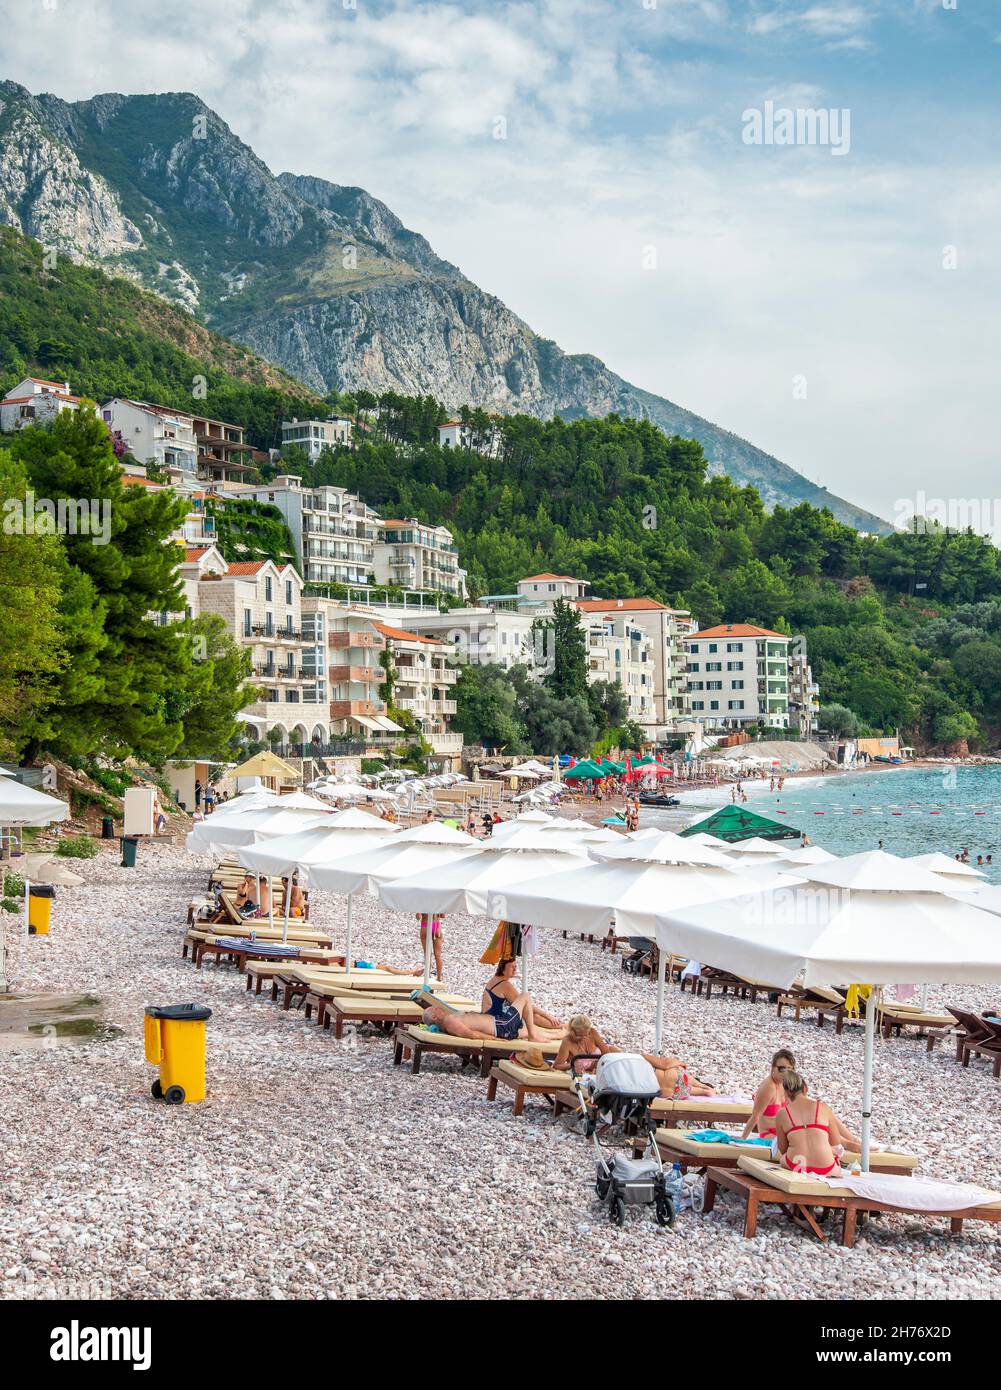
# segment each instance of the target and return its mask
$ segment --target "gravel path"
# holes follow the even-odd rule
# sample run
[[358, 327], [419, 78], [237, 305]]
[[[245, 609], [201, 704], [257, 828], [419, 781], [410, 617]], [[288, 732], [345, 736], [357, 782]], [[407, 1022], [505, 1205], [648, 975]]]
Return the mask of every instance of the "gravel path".
[[[208, 864], [167, 845], [142, 845], [138, 870], [123, 870], [110, 846], [80, 867], [89, 885], [58, 893], [51, 936], [11, 945], [10, 973], [19, 992], [94, 992], [122, 1034], [108, 1041], [0, 1054], [0, 1123], [3, 1133], [0, 1215], [0, 1297], [445, 1298], [461, 1296], [663, 1298], [990, 1298], [1001, 1288], [1001, 1228], [973, 1223], [952, 1240], [946, 1223], [887, 1216], [873, 1221], [852, 1252], [819, 1245], [769, 1211], [754, 1242], [743, 1241], [736, 1201], [724, 1192], [710, 1217], [683, 1212], [673, 1232], [660, 1231], [643, 1208], [616, 1231], [594, 1199], [592, 1158], [583, 1139], [530, 1100], [523, 1118], [485, 1100], [485, 1082], [456, 1072], [454, 1059], [427, 1061], [421, 1077], [392, 1067], [390, 1043], [374, 1036], [337, 1041], [300, 1017], [245, 992], [243, 977], [209, 966], [197, 973], [180, 955], [185, 903], [204, 886]], [[905, 1038], [878, 1045], [874, 1140], [920, 1153], [924, 1169], [1001, 1188], [1001, 1116], [998, 1085], [985, 1062], [961, 1069], [947, 1048], [928, 1055], [922, 1041]], [[862, 1030], [851, 1026], [840, 1039], [809, 1021], [776, 1020], [767, 1004], [715, 998], [707, 1003], [673, 989], [667, 996], [665, 1043], [721, 1089], [751, 1091], [777, 1045], [791, 1045], [812, 1088], [858, 1129], [862, 1065]], [[586, 1010], [611, 1040], [648, 1049], [653, 1041], [654, 989], [594, 947], [547, 933], [532, 966], [532, 992], [558, 1016]], [[143, 1059], [143, 1006], [191, 1000], [209, 1004], [209, 1097], [202, 1105], [168, 1108], [148, 1095], [154, 1072]], [[355, 910], [359, 954], [409, 966], [420, 959], [414, 922], [369, 900]], [[452, 989], [476, 992], [487, 974], [478, 961], [492, 927], [485, 920], [454, 917], [445, 922], [445, 975]], [[317, 893], [312, 922], [338, 930], [344, 922], [343, 901]], [[933, 990], [932, 1003], [994, 1004], [996, 990]]]

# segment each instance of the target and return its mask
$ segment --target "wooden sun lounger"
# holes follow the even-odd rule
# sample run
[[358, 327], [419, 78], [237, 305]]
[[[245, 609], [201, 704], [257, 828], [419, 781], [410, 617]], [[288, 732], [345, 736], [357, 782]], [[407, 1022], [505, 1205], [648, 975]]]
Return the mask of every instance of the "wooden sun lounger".
[[342, 996], [372, 995], [398, 1000], [409, 1000], [409, 995], [421, 984], [408, 977], [402, 977], [352, 970], [349, 974], [342, 969], [315, 968], [286, 962], [283, 969], [271, 976], [271, 1000], [275, 1001], [281, 996], [284, 1011], [307, 1002], [306, 1017], [310, 1016], [312, 1007], [319, 1007], [320, 1001]]
[[[768, 1150], [758, 1145], [742, 1145], [738, 1143], [719, 1143], [696, 1140], [689, 1133], [673, 1129], [659, 1128], [656, 1133], [656, 1140], [662, 1161], [668, 1164], [678, 1163], [684, 1173], [690, 1169], [701, 1170], [710, 1167], [735, 1170], [742, 1155], [773, 1163]], [[920, 1162], [916, 1156], [886, 1151], [870, 1153], [871, 1165], [874, 1171], [902, 1175], [912, 1175]], [[646, 1135], [638, 1134], [633, 1139], [633, 1157], [643, 1157], [648, 1143]], [[849, 1166], [859, 1155], [846, 1152], [842, 1162]]]
[[861, 1198], [843, 1189], [834, 1189], [809, 1177], [790, 1173], [777, 1165], [742, 1156], [735, 1170], [711, 1166], [706, 1175], [704, 1211], [707, 1215], [713, 1210], [718, 1189], [724, 1187], [738, 1194], [745, 1203], [744, 1234], [748, 1239], [756, 1234], [758, 1209], [761, 1205], [777, 1205], [826, 1244], [827, 1239], [814, 1214], [816, 1207], [842, 1213], [841, 1244], [850, 1249], [854, 1244], [859, 1216], [875, 1212], [888, 1212], [914, 1217], [947, 1216], [952, 1234], [960, 1234], [965, 1220], [1001, 1221], [1001, 1200], [956, 1211], [934, 1212], [920, 1211]]
[[742, 999], [749, 999], [751, 1003], [755, 1003], [759, 994], [779, 993], [778, 987], [773, 984], [743, 978], [729, 972], [705, 966], [699, 976], [681, 976], [680, 989], [684, 991], [686, 980], [690, 984], [692, 993], [710, 1000], [714, 987], [724, 995], [731, 991]]
[[398, 1066], [410, 1058], [412, 1075], [419, 1074], [423, 1055], [454, 1055], [463, 1059], [463, 1066], [473, 1061], [478, 1061], [482, 1078], [487, 1079], [492, 1063], [512, 1053], [536, 1046], [548, 1058], [554, 1058], [559, 1048], [559, 1042], [533, 1043], [526, 1040], [476, 1039], [461, 1038], [445, 1033], [431, 1033], [422, 1027], [411, 1025], [397, 1028], [394, 1032], [394, 1065]]
[[984, 1017], [983, 1022], [988, 1035], [982, 1038], [964, 1040], [961, 1049], [961, 1059], [963, 1067], [968, 1067], [971, 1056], [984, 1056], [993, 1061], [993, 1075], [996, 1080], [1001, 1074], [1001, 1023], [996, 1023]]
[[675, 1128], [678, 1124], [696, 1122], [705, 1127], [723, 1124], [743, 1123], [749, 1120], [754, 1102], [724, 1102], [715, 1097], [696, 1098], [690, 1097], [682, 1100], [656, 1099], [650, 1105], [650, 1114], [667, 1128]]
[[[420, 1023], [423, 1012], [423, 1006], [411, 1000], [350, 991], [329, 996], [306, 995], [305, 1006], [308, 1010], [314, 998], [317, 1004], [317, 1022], [321, 1027], [332, 1028], [335, 1038], [342, 1039], [345, 1025], [354, 1023], [395, 1024]], [[476, 1002], [459, 996], [443, 996], [447, 1002], [463, 1010], [475, 1011], [478, 1006]]]
[[922, 1011], [921, 1009], [895, 1003], [883, 1003], [877, 1009], [876, 1021], [885, 1039], [889, 1040], [894, 1032], [898, 1035], [906, 1028], [916, 1028], [921, 1036], [931, 1031], [950, 1027], [953, 1021], [951, 1016]]
[[782, 1018], [784, 1008], [793, 1008], [794, 1018], [798, 1022], [804, 1009], [811, 1009], [817, 1011], [817, 1027], [822, 1028], [828, 1015], [833, 1016], [836, 1034], [841, 1036], [846, 1016], [844, 995], [835, 990], [815, 987], [809, 988], [798, 988], [780, 993], [777, 1002], [777, 1017]]
[[930, 1032], [928, 1038], [927, 1050], [931, 1053], [936, 1042], [950, 1036], [955, 1037], [956, 1047], [955, 1057], [957, 1062], [961, 1062], [964, 1046], [977, 1041], [985, 1041], [990, 1038], [991, 1032], [984, 1018], [967, 1010], [950, 1005], [946, 1008], [951, 1016], [950, 1025], [944, 1029]]
[[561, 1111], [554, 1102], [558, 1092], [562, 1097], [568, 1094], [573, 1100], [575, 1109], [577, 1103], [569, 1071], [526, 1067], [508, 1059], [494, 1063], [490, 1069], [487, 1096], [488, 1102], [496, 1099], [498, 1085], [502, 1085], [514, 1091], [513, 1114], [518, 1117], [523, 1113], [525, 1098], [530, 1095], [539, 1095], [545, 1097], [551, 1106], [554, 1119]]
[[[205, 956], [215, 957], [216, 966], [228, 962], [233, 963], [241, 974], [247, 972], [247, 961], [262, 958], [257, 951], [258, 944], [280, 945], [280, 942], [269, 942], [253, 943], [248, 941], [239, 947], [228, 944], [223, 940], [211, 938], [194, 943], [192, 956], [196, 969], [201, 969]], [[270, 952], [267, 958], [272, 961], [281, 960], [326, 964], [336, 957], [329, 949], [289, 941], [286, 948], [288, 954], [282, 955]]]

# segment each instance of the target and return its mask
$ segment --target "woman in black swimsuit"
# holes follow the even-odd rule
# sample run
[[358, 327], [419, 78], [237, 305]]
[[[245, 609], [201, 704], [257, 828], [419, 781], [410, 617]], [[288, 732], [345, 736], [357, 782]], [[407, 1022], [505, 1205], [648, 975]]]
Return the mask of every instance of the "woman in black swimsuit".
[[560, 1022], [539, 1008], [527, 993], [520, 993], [513, 982], [517, 963], [512, 959], [500, 962], [495, 974], [484, 988], [480, 1013], [453, 1013], [440, 1006], [432, 1006], [424, 1011], [424, 1020], [455, 1036], [474, 1038], [523, 1039], [537, 1042], [548, 1041], [550, 1036], [545, 1030], [561, 1030]]

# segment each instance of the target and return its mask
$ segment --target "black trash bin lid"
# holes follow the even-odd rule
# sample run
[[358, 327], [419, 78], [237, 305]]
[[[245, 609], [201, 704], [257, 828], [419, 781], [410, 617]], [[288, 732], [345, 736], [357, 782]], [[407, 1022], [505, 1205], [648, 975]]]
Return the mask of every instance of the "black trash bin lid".
[[45, 884], [31, 884], [29, 891], [31, 897], [48, 898], [54, 898], [55, 895], [53, 886]]
[[212, 1011], [207, 1007], [191, 1003], [166, 1006], [148, 1006], [145, 1010], [146, 1016], [161, 1019], [188, 1021], [205, 1021], [211, 1017]]

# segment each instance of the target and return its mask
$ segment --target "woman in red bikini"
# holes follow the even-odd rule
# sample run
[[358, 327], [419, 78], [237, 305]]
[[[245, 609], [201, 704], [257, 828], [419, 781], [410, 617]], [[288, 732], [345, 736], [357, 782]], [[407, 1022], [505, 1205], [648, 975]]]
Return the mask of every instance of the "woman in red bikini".
[[740, 1137], [746, 1140], [755, 1130], [760, 1137], [774, 1138], [776, 1133], [775, 1117], [786, 1100], [782, 1085], [783, 1075], [795, 1069], [795, 1061], [792, 1053], [785, 1048], [774, 1053], [769, 1074], [755, 1092], [752, 1112]]
[[[776, 1116], [776, 1143], [783, 1163], [788, 1170], [822, 1177], [841, 1173], [839, 1155], [845, 1146], [858, 1151], [861, 1142], [843, 1127], [828, 1105], [808, 1097], [806, 1081], [795, 1071], [789, 1070], [782, 1076], [786, 1101]], [[835, 1152], [835, 1145], [839, 1146], [839, 1152]]]

